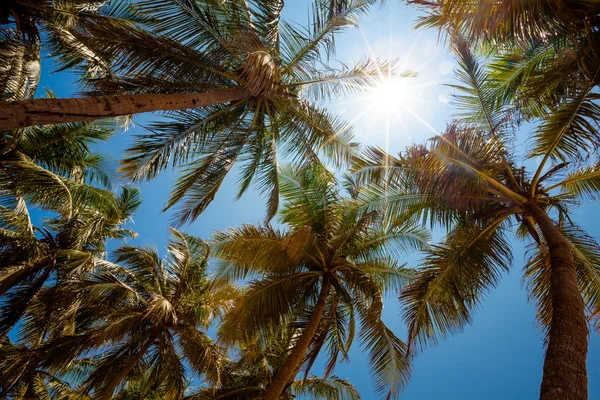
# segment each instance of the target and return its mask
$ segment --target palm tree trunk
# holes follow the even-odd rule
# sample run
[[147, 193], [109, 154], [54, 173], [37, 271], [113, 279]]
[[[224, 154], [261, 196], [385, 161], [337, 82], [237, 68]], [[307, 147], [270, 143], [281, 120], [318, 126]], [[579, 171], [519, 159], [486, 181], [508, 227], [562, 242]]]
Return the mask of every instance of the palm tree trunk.
[[267, 389], [263, 398], [265, 400], [278, 400], [286, 386], [294, 377], [301, 363], [305, 356], [310, 344], [313, 339], [324, 314], [325, 308], [331, 285], [329, 277], [324, 276], [320, 293], [316, 304], [305, 330], [300, 337], [282, 367], [278, 370]]
[[144, 345], [129, 363], [115, 376], [114, 376], [101, 392], [98, 397], [98, 400], [109, 400], [113, 398], [113, 394], [115, 390], [119, 385], [127, 376], [136, 365], [140, 362], [144, 355], [151, 346], [154, 341], [154, 337], [150, 337]]
[[93, 120], [147, 112], [177, 110], [194, 108], [240, 100], [249, 97], [251, 93], [246, 89], [240, 89], [184, 94], [143, 94], [57, 99], [50, 98], [46, 99], [22, 100], [10, 102], [0, 102], [0, 130], [6, 130], [38, 125], [46, 125]]
[[550, 252], [550, 274], [551, 278], [550, 291], [552, 306], [552, 318], [549, 333], [549, 339], [544, 362], [540, 400], [587, 400], [588, 392], [586, 360], [588, 345], [588, 331], [585, 313], [585, 306], [579, 289], [572, 251], [569, 243], [546, 212], [534, 203], [528, 202], [525, 207], [540, 228]]

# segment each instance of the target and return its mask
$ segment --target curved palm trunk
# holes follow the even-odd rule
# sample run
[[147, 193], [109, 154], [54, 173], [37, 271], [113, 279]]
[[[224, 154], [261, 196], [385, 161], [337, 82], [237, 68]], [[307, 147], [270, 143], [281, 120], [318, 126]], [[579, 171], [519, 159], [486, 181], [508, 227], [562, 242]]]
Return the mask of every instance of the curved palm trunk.
[[104, 387], [104, 388], [98, 396], [98, 400], [109, 400], [113, 398], [113, 394], [115, 390], [131, 371], [142, 359], [144, 355], [150, 347], [154, 341], [154, 337], [149, 339], [135, 356], [119, 373], [111, 379], [108, 385]]
[[322, 319], [324, 312], [331, 285], [329, 278], [324, 276], [322, 286], [314, 310], [309, 320], [306, 328], [298, 340], [295, 346], [286, 360], [282, 367], [278, 370], [267, 389], [263, 398], [266, 400], [278, 400], [286, 386], [294, 377], [305, 355]]
[[568, 242], [545, 211], [533, 203], [528, 203], [524, 206], [539, 226], [550, 251], [550, 265], [551, 281], [550, 292], [553, 311], [551, 324], [549, 332], [549, 340], [544, 362], [540, 399], [545, 400], [586, 400], [588, 396], [587, 374], [586, 361], [588, 345], [588, 331], [585, 313], [585, 306], [578, 285], [572, 251]]
[[184, 94], [145, 94], [56, 99], [45, 99], [23, 100], [8, 102], [0, 102], [0, 130], [6, 130], [38, 125], [45, 125], [84, 121], [100, 119], [147, 112], [177, 110], [194, 108], [240, 100], [250, 96], [250, 92], [246, 89], [240, 89]]

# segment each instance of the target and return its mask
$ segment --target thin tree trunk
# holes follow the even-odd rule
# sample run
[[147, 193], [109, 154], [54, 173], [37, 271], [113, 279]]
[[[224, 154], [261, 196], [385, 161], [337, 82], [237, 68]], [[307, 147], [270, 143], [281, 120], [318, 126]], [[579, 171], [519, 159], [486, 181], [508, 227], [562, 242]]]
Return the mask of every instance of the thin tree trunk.
[[184, 94], [143, 94], [57, 99], [45, 99], [23, 100], [8, 102], [0, 102], [0, 130], [6, 130], [38, 125], [46, 125], [93, 120], [147, 112], [177, 110], [201, 107], [234, 101], [249, 97], [251, 93], [246, 89], [240, 89]]
[[544, 362], [540, 400], [588, 400], [588, 387], [586, 361], [588, 346], [588, 329], [585, 314], [585, 306], [579, 289], [572, 251], [569, 243], [546, 212], [533, 203], [527, 202], [525, 207], [539, 227], [549, 248], [550, 256], [550, 272], [551, 276], [550, 291], [552, 306], [552, 318], [549, 333], [549, 339]]
[[98, 400], [109, 400], [113, 398], [113, 394], [115, 390], [119, 385], [127, 376], [136, 365], [140, 362], [144, 355], [151, 346], [154, 341], [154, 337], [149, 339], [135, 356], [118, 374], [111, 379], [108, 385], [104, 387], [104, 388], [98, 396]]
[[282, 367], [278, 370], [267, 389], [263, 398], [265, 400], [278, 400], [286, 386], [294, 377], [306, 353], [322, 319], [329, 294], [331, 286], [329, 278], [324, 275], [322, 286], [314, 309], [306, 328], [298, 340]]

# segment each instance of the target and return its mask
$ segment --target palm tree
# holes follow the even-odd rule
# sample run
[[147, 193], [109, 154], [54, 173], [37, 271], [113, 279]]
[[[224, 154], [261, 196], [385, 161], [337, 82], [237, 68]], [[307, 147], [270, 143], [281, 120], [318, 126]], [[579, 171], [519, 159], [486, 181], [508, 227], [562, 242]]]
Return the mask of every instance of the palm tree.
[[[278, 369], [283, 365], [293, 347], [293, 341], [296, 331], [281, 327], [269, 333], [268, 337], [263, 342], [259, 337], [244, 343], [240, 344], [237, 361], [227, 363], [224, 368], [226, 372], [220, 377], [220, 381], [185, 398], [187, 400], [241, 400], [260, 397]], [[355, 388], [347, 381], [334, 376], [322, 378], [313, 375], [303, 379], [295, 380], [288, 385], [278, 399], [292, 399], [304, 396], [328, 400], [359, 400], [360, 396]]]
[[5, 196], [22, 197], [29, 202], [46, 209], [57, 211], [68, 217], [80, 207], [87, 205], [109, 209], [113, 206], [114, 196], [108, 191], [91, 185], [109, 188], [111, 181], [110, 176], [104, 169], [104, 158], [98, 153], [91, 150], [91, 146], [110, 137], [114, 129], [110, 124], [85, 122], [43, 127], [34, 127], [7, 132], [0, 137], [0, 188]]
[[123, 264], [126, 268], [98, 272], [73, 285], [81, 287], [79, 314], [78, 320], [83, 334], [77, 350], [81, 356], [93, 352], [95, 367], [83, 384], [86, 393], [92, 393], [94, 398], [110, 400], [118, 387], [128, 382], [135, 382], [141, 378], [144, 383], [140, 398], [152, 390], [159, 389], [165, 398], [181, 398], [186, 385], [186, 364], [199, 374], [204, 374], [216, 380], [220, 372], [223, 357], [222, 349], [215, 344], [203, 330], [227, 311], [236, 295], [237, 289], [221, 281], [211, 281], [207, 276], [209, 246], [201, 240], [171, 229], [172, 236], [166, 257], [161, 259], [156, 250], [125, 245], [115, 251], [115, 262]]
[[[317, 92], [333, 85], [342, 91], [364, 81], [376, 71], [374, 63], [359, 64], [357, 68], [338, 71], [332, 69], [318, 70], [321, 49], [331, 52], [333, 44], [332, 35], [345, 27], [356, 23], [356, 16], [364, 12], [372, 1], [356, 0], [341, 4], [334, 11], [327, 3], [315, 1], [313, 17], [308, 30], [301, 29], [279, 22], [283, 3], [258, 0], [249, 4], [242, 0], [218, 4], [208, 1], [150, 0], [134, 7], [150, 18], [144, 22], [149, 30], [132, 26], [116, 26], [109, 24], [83, 24], [74, 28], [72, 35], [77, 41], [103, 60], [114, 60], [112, 75], [91, 84], [103, 94], [120, 94], [120, 97], [108, 97], [23, 101], [4, 104], [0, 129], [9, 129], [28, 126], [73, 122], [153, 111], [193, 108], [228, 102], [249, 101], [255, 97], [261, 97], [264, 103], [259, 109], [265, 116], [267, 103], [280, 102], [287, 104], [295, 98], [299, 87], [313, 83]], [[351, 85], [340, 85], [340, 81], [346, 79], [352, 81]], [[279, 111], [275, 104], [270, 104], [273, 115]], [[35, 115], [44, 109], [44, 115]], [[150, 92], [154, 96], [141, 96]]]
[[213, 199], [225, 176], [236, 161], [241, 161], [240, 196], [254, 181], [260, 190], [269, 192], [267, 218], [272, 217], [277, 210], [277, 159], [280, 151], [296, 162], [315, 161], [320, 153], [337, 163], [348, 162], [355, 150], [350, 127], [318, 106], [318, 101], [370, 87], [377, 82], [382, 71], [396, 70], [396, 61], [367, 59], [350, 66], [342, 64], [335, 68], [327, 65], [324, 55], [332, 56], [335, 34], [344, 28], [355, 25], [359, 16], [367, 10], [371, 0], [353, 0], [333, 8], [316, 0], [309, 27], [303, 28], [279, 20], [283, 2], [239, 0], [215, 3], [211, 1], [153, 0], [135, 5], [148, 20], [134, 27], [118, 27], [95, 24], [78, 25], [72, 32], [76, 40], [102, 59], [111, 61], [109, 71], [104, 77], [88, 81], [90, 97], [67, 99], [40, 99], [2, 104], [0, 108], [0, 129], [29, 125], [62, 123], [154, 111], [171, 111], [172, 121], [151, 125], [149, 134], [138, 137], [123, 164], [123, 173], [134, 180], [151, 179], [171, 164], [184, 170], [175, 187], [166, 208], [182, 201], [178, 222], [193, 221]]
[[106, 71], [107, 64], [89, 49], [77, 42], [70, 32], [76, 24], [102, 23], [108, 26], [115, 25], [128, 26], [135, 18], [135, 13], [127, 13], [121, 1], [112, 0], [110, 5], [104, 0], [5, 0], [0, 7], [0, 86], [0, 101], [9, 101], [30, 99], [34, 97], [40, 78], [40, 67], [41, 49], [44, 44], [57, 56], [56, 61], [60, 61], [61, 67], [65, 69], [81, 63], [84, 59], [89, 61], [89, 67], [85, 72], [91, 76]]
[[[510, 265], [511, 247], [504, 234], [516, 222], [520, 237], [529, 239], [534, 245], [525, 274], [538, 307], [538, 318], [547, 331], [547, 345], [540, 399], [587, 399], [587, 379], [586, 364], [588, 332], [585, 307], [597, 311], [600, 292], [600, 248], [594, 240], [570, 220], [569, 209], [587, 198], [596, 198], [600, 187], [600, 164], [583, 166], [574, 161], [578, 151], [585, 151], [586, 120], [576, 117], [577, 110], [570, 108], [558, 110], [541, 121], [533, 138], [533, 147], [529, 156], [541, 158], [533, 175], [517, 164], [511, 144], [511, 108], [496, 99], [494, 83], [472, 55], [464, 41], [455, 43], [460, 65], [457, 105], [462, 112], [458, 121], [450, 125], [446, 132], [434, 138], [429, 147], [415, 146], [398, 159], [373, 148], [357, 168], [358, 181], [369, 180], [374, 183], [369, 194], [363, 200], [365, 209], [376, 209], [383, 204], [393, 211], [388, 218], [419, 220], [433, 224], [439, 223], [449, 229], [446, 239], [429, 252], [418, 275], [401, 293], [404, 317], [409, 327], [409, 345], [419, 344], [424, 346], [459, 330], [471, 320], [473, 311]], [[586, 107], [598, 107], [589, 102]]]
[[294, 344], [285, 361], [274, 375], [264, 394], [265, 399], [278, 399], [304, 363], [309, 370], [324, 345], [330, 350], [325, 376], [329, 375], [339, 359], [346, 359], [354, 336], [355, 318], [359, 318], [361, 344], [368, 350], [377, 391], [395, 398], [408, 378], [409, 362], [405, 357], [406, 345], [380, 320], [384, 294], [388, 289], [397, 288], [407, 277], [407, 272], [389, 257], [393, 253], [425, 248], [429, 236], [425, 230], [407, 225], [381, 226], [377, 212], [361, 213], [357, 211], [352, 198], [342, 196], [335, 178], [323, 166], [299, 170], [284, 168], [280, 176], [282, 196], [286, 201], [281, 212], [281, 222], [290, 228], [284, 232], [269, 225], [259, 226], [246, 225], [218, 233], [214, 237], [214, 256], [223, 262], [221, 275], [233, 279], [251, 279], [243, 295], [226, 318], [220, 329], [221, 339], [228, 343], [256, 336], [256, 332], [270, 332], [270, 328], [284, 323], [291, 329], [299, 329]]
[[23, 399], [84, 399], [72, 384], [78, 373], [87, 370], [88, 364], [73, 362], [69, 367], [69, 371], [53, 372], [32, 361], [32, 356], [35, 357], [35, 351], [25, 345], [12, 343], [6, 335], [0, 341], [0, 368], [2, 368], [3, 374], [0, 384], [0, 398]]
[[[56, 294], [68, 280], [84, 276], [99, 265], [108, 265], [103, 256], [106, 250], [106, 240], [133, 237], [135, 233], [123, 227], [140, 203], [139, 190], [131, 188], [123, 188], [121, 194], [113, 200], [114, 207], [109, 210], [87, 206], [68, 218], [48, 218], [41, 227], [34, 227], [24, 200], [19, 197], [6, 200], [13, 205], [6, 204], [0, 205], [0, 296], [2, 296], [2, 307], [0, 311], [0, 334], [6, 334], [29, 311], [39, 308], [48, 312], [56, 305], [53, 301]], [[48, 333], [47, 326], [52, 320], [42, 313], [36, 318], [28, 317], [30, 325], [25, 324], [27, 344], [37, 344]], [[59, 329], [61, 324], [56, 323], [54, 328]]]

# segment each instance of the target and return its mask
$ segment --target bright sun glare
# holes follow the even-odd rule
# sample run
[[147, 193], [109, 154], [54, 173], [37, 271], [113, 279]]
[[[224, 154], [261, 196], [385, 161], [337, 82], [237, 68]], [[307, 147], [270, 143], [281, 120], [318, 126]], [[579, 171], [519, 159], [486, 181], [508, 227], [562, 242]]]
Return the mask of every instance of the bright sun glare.
[[[364, 135], [377, 142], [383, 139], [386, 143], [377, 143], [387, 148], [391, 136], [413, 139], [417, 135], [425, 135], [438, 132], [430, 123], [432, 109], [439, 105], [448, 102], [448, 94], [438, 88], [445, 82], [444, 76], [452, 72], [453, 64], [437, 51], [437, 47], [428, 40], [420, 40], [420, 35], [409, 42], [393, 34], [390, 27], [390, 36], [385, 40], [376, 40], [372, 44], [362, 30], [357, 29], [371, 58], [379, 58], [398, 61], [391, 69], [383, 68], [377, 71], [378, 77], [376, 84], [364, 91], [337, 103], [340, 111], [351, 125], [357, 123], [362, 125]], [[431, 72], [430, 64], [437, 65], [435, 71]]]
[[401, 109], [407, 106], [410, 106], [409, 86], [406, 80], [411, 78], [399, 77], [387, 77], [380, 80], [379, 84], [376, 86], [367, 94], [368, 100], [374, 112], [380, 114], [392, 114], [399, 113]]
[[425, 119], [420, 114], [421, 108], [431, 102], [423, 98], [422, 94], [425, 88], [438, 84], [439, 82], [433, 82], [419, 83], [416, 78], [399, 75], [396, 76], [382, 73], [377, 84], [357, 99], [363, 106], [363, 111], [359, 114], [354, 116], [353, 122], [361, 118], [366, 117], [373, 121], [382, 121], [386, 124], [386, 129], [390, 130], [390, 124], [397, 122], [404, 127], [404, 119], [408, 117], [415, 119], [432, 131], [434, 130]]

